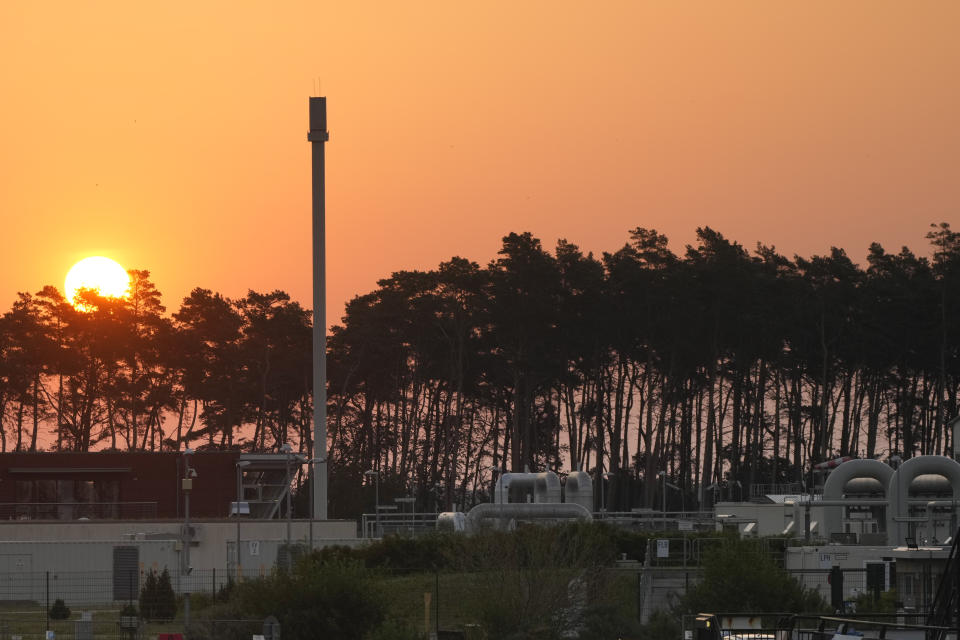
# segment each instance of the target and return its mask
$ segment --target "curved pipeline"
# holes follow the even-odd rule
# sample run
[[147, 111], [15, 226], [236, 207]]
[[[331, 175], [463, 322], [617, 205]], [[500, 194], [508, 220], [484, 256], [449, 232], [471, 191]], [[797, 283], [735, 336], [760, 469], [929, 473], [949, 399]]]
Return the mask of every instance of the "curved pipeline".
[[507, 503], [503, 504], [483, 503], [475, 506], [466, 514], [466, 531], [471, 532], [479, 530], [482, 522], [487, 519], [575, 519], [589, 521], [593, 519], [591, 513], [581, 505], [573, 503]]
[[934, 473], [946, 477], [952, 487], [954, 499], [960, 498], [960, 464], [952, 459], [944, 456], [926, 455], [909, 459], [902, 463], [890, 479], [887, 494], [891, 504], [887, 511], [888, 544], [904, 544], [907, 534], [906, 524], [909, 513], [909, 489], [912, 482], [918, 475]]
[[559, 503], [561, 499], [561, 487], [559, 477], [551, 471], [536, 473], [503, 473], [497, 480], [495, 497], [498, 504], [506, 504], [510, 502], [509, 497], [510, 487], [516, 487], [525, 490], [533, 495], [533, 502], [538, 503]]
[[[852, 479], [863, 477], [869, 477], [878, 480], [886, 492], [894, 472], [888, 465], [877, 460], [869, 459], [846, 460], [838, 465], [826, 479], [823, 489], [823, 501], [842, 501], [845, 485]], [[825, 531], [830, 533], [843, 531], [843, 506], [824, 506], [823, 515]], [[850, 505], [861, 504], [861, 501], [850, 501]], [[891, 512], [888, 506], [887, 513]]]
[[587, 473], [579, 470], [570, 472], [566, 478], [564, 486], [564, 501], [567, 503], [573, 503], [581, 505], [589, 511], [593, 510], [593, 494], [592, 477]]

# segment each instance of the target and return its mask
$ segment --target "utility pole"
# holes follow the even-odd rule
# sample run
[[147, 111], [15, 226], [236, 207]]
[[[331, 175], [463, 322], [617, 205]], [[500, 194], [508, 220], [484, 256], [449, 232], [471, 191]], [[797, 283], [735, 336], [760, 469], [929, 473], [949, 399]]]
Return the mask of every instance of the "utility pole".
[[[192, 531], [190, 525], [190, 492], [192, 488], [192, 483], [197, 474], [190, 466], [190, 456], [195, 452], [187, 446], [183, 452], [185, 464], [184, 477], [182, 481], [182, 488], [184, 492], [184, 529], [183, 533], [184, 543], [183, 561], [181, 568], [181, 576], [189, 577], [192, 571], [190, 559], [190, 554], [192, 539]], [[190, 621], [190, 588], [183, 589], [183, 580], [181, 580], [181, 588], [184, 600], [184, 631], [187, 636]]]

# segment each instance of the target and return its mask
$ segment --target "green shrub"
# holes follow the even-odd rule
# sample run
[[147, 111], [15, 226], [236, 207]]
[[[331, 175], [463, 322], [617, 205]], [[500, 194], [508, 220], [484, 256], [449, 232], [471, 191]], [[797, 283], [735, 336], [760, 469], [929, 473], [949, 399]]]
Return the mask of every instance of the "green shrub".
[[215, 604], [202, 612], [202, 617], [209, 620], [263, 618], [272, 614], [279, 619], [284, 637], [298, 638], [327, 637], [345, 640], [362, 640], [381, 625], [386, 617], [386, 599], [373, 574], [358, 561], [315, 552], [307, 555], [296, 564], [292, 572], [278, 571], [267, 577], [244, 581], [235, 585], [227, 602]]
[[150, 571], [146, 576], [138, 598], [139, 608], [142, 614], [145, 619], [150, 619], [152, 614], [157, 590], [157, 577], [155, 571]]
[[647, 623], [642, 627], [641, 636], [646, 640], [674, 640], [681, 636], [681, 628], [676, 616], [659, 609], [652, 612]]
[[365, 636], [364, 640], [422, 640], [423, 633], [408, 625], [400, 621], [392, 620], [388, 620], [370, 632]]
[[805, 588], [780, 566], [776, 557], [769, 553], [764, 541], [753, 541], [731, 538], [709, 549], [703, 560], [703, 576], [700, 582], [688, 590], [679, 605], [683, 613], [695, 613], [704, 611], [727, 612], [778, 612], [783, 611], [811, 613], [828, 611], [829, 607], [816, 590]]
[[615, 548], [606, 528], [585, 523], [553, 527], [537, 526], [521, 527], [511, 533], [489, 532], [472, 536], [463, 561], [463, 570], [485, 573], [485, 578], [478, 597], [478, 616], [490, 638], [554, 638], [566, 629], [582, 629], [589, 621], [594, 627], [604, 626], [591, 613], [599, 611], [608, 576], [604, 569], [614, 560]]
[[65, 604], [63, 599], [58, 598], [50, 608], [49, 613], [49, 617], [54, 620], [64, 620], [69, 618], [71, 614], [70, 609]]
[[153, 571], [148, 573], [139, 597], [140, 612], [143, 618], [150, 621], [165, 621], [174, 619], [177, 609], [177, 599], [171, 583], [171, 579], [168, 571], [165, 567], [163, 571], [159, 576]]
[[859, 594], [854, 601], [855, 609], [858, 614], [865, 613], [895, 613], [897, 610], [897, 593], [895, 589], [879, 593], [879, 599], [874, 597], [873, 592], [866, 592]]

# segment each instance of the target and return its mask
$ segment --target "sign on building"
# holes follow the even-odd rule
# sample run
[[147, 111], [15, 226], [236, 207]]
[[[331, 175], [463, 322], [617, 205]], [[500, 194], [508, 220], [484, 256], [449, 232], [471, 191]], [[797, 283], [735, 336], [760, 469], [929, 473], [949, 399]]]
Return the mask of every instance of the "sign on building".
[[657, 558], [665, 558], [669, 557], [669, 539], [657, 539]]

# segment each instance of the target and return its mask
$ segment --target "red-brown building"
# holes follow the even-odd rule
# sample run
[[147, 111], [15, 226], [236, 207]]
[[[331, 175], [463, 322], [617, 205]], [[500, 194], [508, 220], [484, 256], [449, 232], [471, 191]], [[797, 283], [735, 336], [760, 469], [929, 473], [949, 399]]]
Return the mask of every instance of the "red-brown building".
[[[181, 480], [184, 476], [184, 455], [180, 453], [122, 452], [112, 451], [84, 453], [64, 452], [36, 453], [0, 453], [0, 520], [28, 519], [177, 519], [183, 517], [184, 501]], [[196, 471], [190, 495], [190, 516], [198, 518], [227, 518], [237, 492], [237, 463], [241, 454], [237, 452], [196, 452], [190, 456], [190, 467]]]

